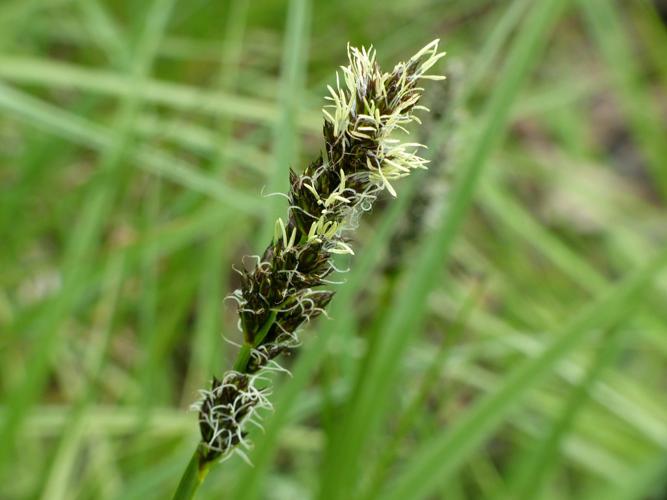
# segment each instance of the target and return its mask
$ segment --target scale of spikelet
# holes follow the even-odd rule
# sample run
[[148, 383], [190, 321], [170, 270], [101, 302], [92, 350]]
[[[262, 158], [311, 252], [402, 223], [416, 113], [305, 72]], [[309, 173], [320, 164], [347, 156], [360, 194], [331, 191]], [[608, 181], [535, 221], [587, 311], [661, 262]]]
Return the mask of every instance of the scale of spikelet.
[[342, 68], [342, 83], [338, 74], [336, 88], [329, 87], [328, 105], [324, 109], [324, 154], [308, 166], [301, 175], [290, 170], [289, 210], [287, 222], [277, 219], [273, 239], [253, 268], [241, 271], [241, 287], [232, 294], [237, 303], [244, 343], [235, 367], [220, 380], [214, 379], [210, 390], [202, 392], [202, 400], [197, 404], [204, 456], [209, 460], [228, 457], [234, 450], [242, 455], [248, 447], [246, 424], [257, 423], [257, 410], [270, 407], [268, 387], [257, 388], [263, 369], [280, 369], [273, 359], [298, 345], [297, 331], [301, 326], [323, 313], [334, 293], [320, 288], [332, 282], [327, 279], [335, 270], [333, 254], [354, 254], [344, 233], [355, 228], [359, 213], [370, 210], [379, 192], [385, 189], [393, 196], [397, 196], [392, 182], [416, 169], [425, 168], [427, 161], [417, 154], [421, 144], [402, 142], [394, 136], [412, 121], [420, 122], [413, 112], [428, 109], [418, 105], [423, 89], [417, 85], [420, 80], [445, 78], [425, 73], [445, 54], [438, 52], [438, 41], [434, 40], [406, 62], [397, 64], [390, 73], [383, 73], [376, 62], [374, 49], [348, 47], [349, 64]]

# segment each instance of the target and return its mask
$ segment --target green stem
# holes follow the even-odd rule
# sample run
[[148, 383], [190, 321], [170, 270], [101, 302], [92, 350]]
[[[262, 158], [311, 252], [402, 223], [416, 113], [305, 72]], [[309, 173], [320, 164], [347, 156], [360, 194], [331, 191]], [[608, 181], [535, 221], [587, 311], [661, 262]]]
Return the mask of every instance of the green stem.
[[241, 373], [245, 372], [250, 356], [253, 346], [248, 343], [244, 343], [241, 347], [236, 360], [233, 367], [233, 370]]
[[243, 373], [246, 371], [248, 362], [253, 348], [255, 348], [262, 343], [276, 319], [277, 311], [272, 310], [269, 316], [256, 335], [255, 335], [253, 344], [246, 342], [242, 345], [233, 368], [235, 371]]
[[182, 476], [177, 489], [172, 500], [189, 500], [194, 498], [196, 492], [201, 484], [204, 480], [212, 464], [212, 461], [206, 461], [201, 451], [201, 447], [198, 446]]
[[277, 311], [272, 310], [269, 316], [256, 336], [253, 347], [257, 347], [261, 344], [268, 333], [275, 320], [277, 315]]

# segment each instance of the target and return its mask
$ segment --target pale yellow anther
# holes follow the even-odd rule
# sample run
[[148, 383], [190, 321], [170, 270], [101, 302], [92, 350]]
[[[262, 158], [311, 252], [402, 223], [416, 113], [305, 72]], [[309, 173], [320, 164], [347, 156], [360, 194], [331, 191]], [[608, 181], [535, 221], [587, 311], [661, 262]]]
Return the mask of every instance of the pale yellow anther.
[[291, 234], [290, 239], [288, 243], [285, 248], [285, 250], [289, 250], [290, 249], [294, 246], [296, 239], [297, 232], [296, 228], [294, 228]]
[[307, 239], [310, 241], [314, 240], [316, 237], [318, 226], [320, 222], [321, 219], [318, 219], [318, 220], [312, 223], [310, 227]]
[[282, 237], [283, 245], [287, 248], [288, 246], [288, 239], [287, 235], [286, 228], [282, 219], [283, 218], [277, 218], [275, 225], [274, 233], [274, 237], [278, 242]]

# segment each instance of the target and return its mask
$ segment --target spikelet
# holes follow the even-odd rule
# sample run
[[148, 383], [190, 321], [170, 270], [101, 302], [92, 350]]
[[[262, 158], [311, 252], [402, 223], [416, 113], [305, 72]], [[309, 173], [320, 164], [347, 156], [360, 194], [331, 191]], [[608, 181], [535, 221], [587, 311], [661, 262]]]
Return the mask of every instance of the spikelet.
[[325, 148], [323, 154], [299, 175], [290, 170], [289, 210], [287, 220], [276, 220], [274, 238], [252, 269], [241, 269], [241, 287], [230, 296], [238, 303], [239, 323], [244, 342], [234, 369], [226, 373], [221, 380], [213, 379], [210, 390], [202, 391], [202, 398], [194, 407], [198, 411], [204, 460], [225, 459], [234, 451], [244, 457], [249, 445], [247, 438], [247, 424], [259, 425], [259, 411], [270, 408], [268, 383], [261, 375], [264, 370], [283, 370], [274, 359], [299, 345], [298, 330], [324, 312], [334, 293], [320, 288], [332, 282], [327, 278], [336, 271], [333, 261], [334, 254], [354, 254], [346, 234], [353, 229], [360, 214], [371, 209], [378, 194], [385, 189], [393, 196], [397, 195], [393, 182], [410, 174], [413, 170], [426, 168], [427, 161], [418, 154], [425, 146], [412, 142], [402, 142], [399, 137], [412, 122], [421, 123], [415, 112], [428, 110], [418, 104], [424, 89], [418, 85], [421, 80], [438, 80], [445, 77], [428, 74], [429, 69], [446, 53], [438, 51], [438, 40], [434, 40], [405, 62], [398, 63], [389, 74], [381, 71], [373, 48], [347, 48], [349, 62], [336, 77], [336, 88], [329, 86], [328, 104], [323, 107]]

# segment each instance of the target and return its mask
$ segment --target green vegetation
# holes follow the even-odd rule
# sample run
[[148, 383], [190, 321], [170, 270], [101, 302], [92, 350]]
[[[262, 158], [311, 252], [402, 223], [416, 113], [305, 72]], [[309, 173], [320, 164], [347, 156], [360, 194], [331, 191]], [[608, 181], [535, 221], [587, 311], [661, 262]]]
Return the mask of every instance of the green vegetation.
[[667, 148], [667, 27], [653, 1], [555, 0], [250, 1], [6, 0], [0, 6], [0, 499], [142, 499], [171, 497], [199, 439], [196, 413], [187, 411], [202, 387], [233, 364], [240, 340], [234, 303], [222, 299], [240, 284], [231, 266], [264, 249], [287, 202], [265, 193], [287, 191], [288, 167], [301, 172], [323, 147], [321, 106], [336, 69], [346, 62], [345, 44], [374, 45], [386, 70], [436, 37], [448, 54], [439, 67], [449, 78], [445, 94], [428, 81], [425, 104], [433, 110], [412, 136], [429, 146], [430, 169], [394, 183], [399, 198], [380, 202], [355, 231], [355, 256], [342, 256], [337, 266], [347, 268], [328, 313], [302, 332], [303, 347], [282, 361], [293, 375], [272, 374], [274, 411], [264, 414], [264, 432], [253, 428], [252, 468], [236, 455], [212, 469], [196, 498], [247, 500], [448, 499], [659, 499], [667, 493]]

